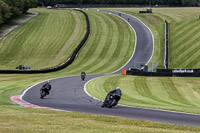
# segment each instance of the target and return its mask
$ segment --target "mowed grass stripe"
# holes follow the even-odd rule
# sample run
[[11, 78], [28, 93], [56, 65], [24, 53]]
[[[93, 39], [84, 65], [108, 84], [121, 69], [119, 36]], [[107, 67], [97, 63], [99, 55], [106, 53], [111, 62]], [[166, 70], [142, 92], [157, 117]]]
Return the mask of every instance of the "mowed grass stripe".
[[[49, 11], [45, 9], [37, 10], [39, 12], [38, 16], [33, 18], [23, 25], [18, 28], [12, 32], [7, 36], [0, 41], [0, 47], [1, 45], [0, 53], [0, 57], [1, 65], [6, 67], [8, 69], [15, 69], [16, 66], [20, 64], [25, 64], [29, 66], [33, 69], [40, 69], [55, 66], [61, 63], [69, 57], [74, 49], [82, 39], [86, 30], [86, 27], [81, 28], [78, 36], [73, 40], [77, 40], [77, 44], [70, 44], [74, 46], [70, 51], [66, 53], [65, 59], [59, 60], [56, 62], [51, 63], [51, 60], [56, 57], [56, 56], [65, 45], [67, 41], [74, 32], [74, 29], [77, 24], [73, 13], [70, 13], [66, 10], [60, 10], [52, 11], [54, 10]], [[78, 18], [84, 20], [78, 25], [85, 25], [85, 20], [84, 16], [80, 12], [76, 12], [83, 17]]]
[[[138, 98], [142, 95], [140, 95], [137, 93], [139, 92], [133, 89], [128, 89], [128, 84], [126, 85], [124, 84], [125, 85], [123, 89], [122, 96], [123, 94], [122, 99], [126, 100], [127, 103], [131, 105], [135, 105], [134, 104], [137, 106], [141, 104], [141, 103], [144, 104], [149, 104], [149, 101], [148, 100], [144, 100], [143, 96], [142, 98]], [[129, 82], [131, 86], [136, 86], [135, 82], [134, 82], [135, 80], [123, 77], [123, 78], [120, 79], [121, 82], [127, 82], [125, 83]], [[112, 84], [110, 82], [110, 88], [112, 88]], [[118, 84], [118, 86], [121, 86], [122, 84]]]
[[[82, 65], [82, 69], [81, 67], [75, 67], [77, 68], [73, 70], [70, 72], [73, 73], [77, 71], [78, 68], [80, 72], [83, 68], [88, 70], [91, 67], [97, 63], [96, 61], [98, 58], [102, 50], [102, 47], [100, 46], [104, 46], [107, 39], [103, 40], [103, 38], [108, 38], [107, 37], [108, 28], [103, 18], [98, 16], [102, 14], [100, 14], [96, 15], [91, 13], [88, 13], [89, 18], [91, 26], [91, 33], [87, 41], [87, 42], [81, 51], [78, 55], [75, 62], [74, 61], [73, 65], [78, 66]], [[74, 66], [69, 66], [69, 70], [71, 68], [74, 68]], [[105, 43], [102, 43], [102, 39], [104, 42]], [[91, 64], [94, 63], [95, 61], [95, 63], [95, 64]]]
[[162, 68], [162, 63], [160, 63], [161, 62], [163, 62], [163, 52], [162, 54], [163, 48], [164, 34], [163, 30], [164, 32], [164, 25], [163, 20], [159, 17], [161, 16], [157, 16], [157, 14], [153, 15], [149, 14], [138, 14], [138, 12], [135, 12], [135, 10], [126, 9], [128, 10], [121, 9], [118, 9], [116, 10], [121, 10], [121, 11], [129, 14], [138, 18], [143, 22], [144, 22], [145, 25], [147, 25], [148, 29], [149, 27], [152, 32], [154, 37], [154, 53], [155, 57], [154, 55], [151, 60], [154, 62], [159, 62], [159, 67], [160, 68]]
[[196, 45], [198, 42], [199, 44], [200, 38], [197, 37], [199, 36], [193, 36], [191, 41], [191, 38], [190, 41], [187, 43], [185, 44], [189, 44], [184, 46], [186, 47], [182, 47], [182, 50], [181, 48], [178, 54], [181, 56], [179, 57], [183, 57], [180, 59], [182, 59], [188, 56], [189, 58], [190, 56], [188, 55], [192, 55], [196, 52], [199, 52], [195, 50], [199, 49], [199, 45]]
[[[75, 113], [59, 111], [55, 111], [40, 109], [24, 108], [20, 107], [6, 106], [13, 104], [9, 99], [11, 95], [17, 95], [21, 94], [22, 90], [26, 88], [39, 82], [53, 78], [74, 75], [79, 75], [81, 71], [76, 71], [72, 74], [70, 70], [78, 70], [84, 66], [80, 64], [76, 66], [72, 64], [71, 69], [65, 69], [61, 71], [46, 74], [26, 75], [20, 75], [22, 74], [14, 75], [6, 75], [4, 74], [0, 75], [0, 102], [1, 106], [0, 109], [1, 115], [0, 119], [1, 123], [0, 130], [3, 132], [34, 132], [49, 131], [50, 128], [52, 132], [97, 132], [95, 131], [104, 132], [168, 132], [199, 132], [200, 130], [198, 127], [181, 126], [175, 125], [163, 124], [145, 121], [141, 121], [137, 120], [98, 115], [92, 115], [83, 113]], [[183, 110], [186, 112], [200, 112], [198, 108], [190, 107], [192, 108], [186, 108], [169, 105], [165, 104], [160, 104], [161, 107], [152, 105], [139, 100], [135, 99], [134, 86], [134, 78], [131, 76], [122, 76], [124, 77], [118, 76], [120, 77], [108, 77], [110, 81], [115, 78], [116, 82], [113, 80], [113, 84], [107, 83], [106, 88], [110, 90], [114, 89], [115, 85], [120, 86], [122, 90], [123, 96], [119, 103], [125, 101], [129, 104], [136, 105], [141, 107], [147, 105], [150, 107], [169, 109], [176, 110]], [[183, 96], [191, 101], [195, 95], [194, 102], [199, 105], [200, 98], [199, 79], [193, 78], [180, 78], [182, 79], [174, 78], [170, 80], [175, 80], [175, 84], [184, 90], [190, 87], [193, 91], [187, 90], [192, 93], [192, 96]], [[155, 89], [154, 92], [150, 92], [153, 94], [155, 93], [158, 97], [164, 99], [169, 100], [165, 94], [163, 89], [159, 88], [164, 88], [160, 82], [158, 77], [153, 78], [147, 78], [146, 80], [148, 87], [152, 86], [150, 90]], [[98, 80], [93, 80], [97, 83], [92, 84], [94, 90], [97, 89], [102, 89], [103, 95], [97, 91], [96, 94], [101, 95], [103, 100], [107, 93], [102, 88], [104, 80], [100, 80], [96, 79]], [[129, 89], [130, 93], [125, 94]], [[84, 52], [87, 48], [83, 51], [80, 51], [80, 53]], [[163, 80], [169, 80], [164, 78], [163, 78]], [[48, 120], [48, 126], [46, 123]], [[85, 44], [84, 48], [87, 46]], [[189, 93], [184, 94], [188, 95]], [[159, 91], [155, 90], [159, 89]]]
[[[168, 104], [173, 104], [165, 99], [162, 99], [162, 97], [155, 95], [159, 90], [160, 89], [153, 89], [155, 88], [150, 85], [146, 83], [148, 83], [150, 78], [146, 77], [138, 77], [134, 79], [134, 81], [135, 87], [140, 96], [146, 98], [144, 97], [148, 98], [149, 104], [153, 104], [152, 103], [156, 105], [157, 104], [163, 103]], [[143, 78], [143, 80], [140, 79]]]
[[94, 66], [92, 69], [91, 68], [89, 72], [94, 73], [94, 72], [98, 72], [102, 73], [102, 70], [103, 72], [105, 67], [109, 67], [110, 66], [106, 64], [109, 63], [113, 58], [115, 51], [117, 51], [117, 49], [120, 43], [119, 40], [120, 36], [119, 38], [119, 33], [118, 28], [119, 28], [115, 21], [114, 22], [113, 17], [117, 17], [112, 15], [106, 16], [108, 15], [107, 13], [105, 17], [108, 19], [104, 19], [108, 25], [109, 29], [110, 29], [107, 35], [105, 36], [108, 36], [108, 40], [109, 41], [105, 42], [104, 47], [102, 50], [100, 55], [95, 65], [99, 66], [97, 67]]
[[[79, 52], [77, 57], [75, 61], [74, 61], [72, 65], [70, 65], [67, 69], [71, 70], [70, 71], [70, 73], [76, 73], [78, 69], [79, 73], [82, 69], [82, 67], [76, 67], [82, 65], [84, 68], [87, 64], [86, 63], [90, 58], [90, 54], [94, 54], [92, 53], [94, 52], [98, 45], [92, 43], [88, 43], [91, 41], [92, 42], [99, 42], [100, 38], [101, 37], [96, 37], [94, 36], [99, 36], [100, 28], [101, 28], [101, 24], [100, 22], [98, 26], [98, 23], [97, 25], [98, 19], [99, 18], [95, 18], [90, 16], [90, 18], [89, 16], [90, 22], [91, 26], [90, 24], [91, 30], [90, 35], [87, 41], [86, 40], [86, 44], [83, 46], [83, 50], [82, 50]], [[96, 22], [95, 20], [96, 20], [97, 20]], [[93, 36], [95, 37], [92, 37]]]
[[[70, 21], [69, 18], [63, 16], [65, 13], [64, 11], [63, 14], [62, 13], [58, 13], [57, 18], [60, 18], [56, 20], [58, 21], [53, 22], [52, 20], [48, 20], [47, 23], [50, 21], [52, 24], [50, 25], [53, 25], [55, 23], [60, 24], [59, 23], [59, 21], [62, 21], [62, 23], [60, 23], [61, 26], [62, 24], [62, 27], [72, 27], [68, 30], [67, 30], [64, 28], [57, 28], [53, 30], [55, 31], [48, 31], [51, 32], [50, 38], [54, 38], [49, 44], [49, 45], [48, 49], [52, 49], [49, 52], [49, 54], [52, 54], [52, 56], [49, 62], [45, 62], [48, 63], [44, 65], [48, 65], [50, 68], [50, 64], [51, 62], [60, 51], [64, 45], [70, 37], [71, 35], [74, 31], [75, 25], [75, 20], [74, 15], [70, 14], [70, 15], [71, 19]], [[64, 34], [62, 35], [59, 36], [61, 37], [56, 36], [57, 32], [58, 33], [60, 32]], [[43, 40], [46, 42], [43, 42], [44, 49], [47, 49], [44, 44], [44, 43], [46, 44], [48, 40]], [[62, 63], [63, 63], [63, 60], [58, 60], [57, 64]], [[69, 53], [67, 56], [66, 54], [65, 60], [69, 57]], [[71, 21], [72, 19], [74, 22], [74, 23], [71, 23]], [[72, 53], [73, 49], [72, 48], [70, 53]], [[51, 16], [48, 18], [51, 19]], [[76, 45], [77, 47], [77, 44], [73, 44]], [[61, 44], [59, 45], [56, 44]], [[52, 26], [51, 28], [53, 28]], [[67, 11], [66, 13], [67, 14]], [[56, 46], [58, 47], [55, 47]]]
[[[112, 10], [117, 10], [123, 12], [124, 12], [137, 17], [143, 21], [151, 30], [154, 36], [154, 54], [150, 62], [159, 62], [159, 64], [158, 68], [163, 68], [163, 47], [164, 37], [163, 39], [164, 33], [164, 22], [166, 19], [169, 23], [169, 28], [170, 34], [169, 32], [170, 56], [170, 68], [178, 68], [182, 67], [176, 62], [181, 61], [183, 61], [177, 58], [182, 51], [181, 51], [183, 47], [185, 48], [189, 45], [199, 45], [194, 41], [193, 37], [195, 36], [200, 39], [200, 34], [198, 33], [199, 21], [199, 12], [200, 14], [199, 8], [153, 8], [153, 13], [151, 14], [138, 14], [138, 11], [142, 9], [138, 8], [121, 8], [119, 9], [114, 9]], [[190, 66], [190, 68], [199, 68], [196, 64], [198, 64], [200, 64], [198, 58], [194, 57], [196, 59], [196, 63], [189, 63], [191, 65], [185, 64], [183, 66], [184, 69], [186, 66]], [[200, 50], [197, 49], [195, 53]], [[189, 61], [193, 62], [193, 59]], [[191, 51], [186, 50], [186, 51], [191, 52]], [[190, 44], [186, 43], [190, 42]], [[187, 57], [186, 55], [185, 60]]]
[[188, 28], [184, 29], [184, 28], [185, 26], [181, 27], [183, 28], [181, 31], [183, 32], [181, 34], [177, 35], [178, 30], [175, 30], [174, 33], [177, 33], [174, 37], [172, 36], [174, 40], [175, 40], [173, 44], [173, 48], [177, 47], [184, 46], [181, 44], [184, 44], [191, 40], [193, 36], [197, 34], [199, 29], [198, 26], [200, 23], [198, 22], [192, 22], [192, 23]]
[[181, 93], [177, 87], [175, 87], [174, 83], [170, 80], [161, 80], [159, 81], [163, 83], [161, 84], [165, 87], [164, 88], [167, 92], [168, 95], [169, 93], [169, 98], [173, 100], [174, 100], [175, 103], [179, 103], [179, 106], [187, 106], [185, 107], [193, 105], [188, 101], [188, 100], [183, 97]]
[[121, 19], [115, 16], [107, 14], [102, 12], [88, 11], [87, 13], [89, 17], [91, 24], [91, 33], [85, 45], [81, 51], [78, 55], [74, 63], [67, 68], [71, 74], [79, 72], [84, 69], [86, 72], [91, 74], [94, 73], [108, 73], [114, 71], [115, 71], [121, 67], [122, 65], [126, 63], [131, 56], [134, 50], [134, 33], [130, 26], [124, 21]]
[[[183, 52], [180, 56], [180, 60], [185, 60], [181, 62], [181, 61], [178, 62], [180, 66], [187, 68], [189, 68], [194, 67], [199, 68], [199, 66], [195, 64], [198, 62], [195, 62], [198, 58], [200, 55], [200, 53], [196, 50], [199, 49], [200, 49], [200, 45], [198, 46], [199, 45], [194, 45], [192, 48], [192, 46], [188, 49], [191, 49], [186, 51], [188, 52]], [[187, 57], [187, 61], [186, 59]], [[199, 40], [200, 42], [200, 39]]]
[[[171, 59], [174, 64], [179, 67], [188, 68], [198, 68], [198, 66], [194, 63], [189, 63], [195, 59], [197, 59], [196, 57], [200, 55], [198, 51], [199, 49], [199, 45], [198, 45], [200, 40], [199, 37], [198, 33], [199, 29], [199, 27], [195, 27], [197, 28], [193, 28], [193, 32], [192, 33], [188, 32], [186, 35], [188, 36], [182, 41], [185, 41], [179, 44], [181, 46], [177, 46], [171, 53], [173, 57], [177, 56], [174, 60], [174, 58]], [[192, 65], [187, 65], [190, 64]]]
[[196, 62], [196, 59], [197, 61], [200, 57], [199, 53], [197, 51], [195, 55], [194, 54], [192, 59], [191, 57], [190, 63], [189, 61], [188, 63], [186, 62], [187, 63], [186, 68], [191, 68], [192, 67], [199, 68], [200, 64], [200, 62]]
[[74, 15], [76, 21], [74, 22], [78, 23], [75, 25], [77, 25], [74, 30], [70, 37], [69, 38], [66, 42], [64, 46], [62, 47], [61, 48], [61, 49], [54, 59], [51, 60], [51, 63], [55, 63], [59, 61], [63, 62], [66, 61], [66, 53], [72, 52], [71, 51], [71, 50], [76, 48], [76, 45], [72, 45], [75, 44], [79, 44], [80, 42], [81, 41], [75, 39], [78, 38], [83, 38], [83, 37], [85, 34], [86, 24], [81, 24], [81, 22], [80, 21], [85, 19], [80, 17], [86, 17], [79, 14], [76, 12], [72, 12]]
[[[89, 73], [93, 73], [95, 72], [94, 70], [98, 69], [101, 65], [105, 66], [104, 60], [105, 61], [109, 61], [110, 59], [108, 55], [109, 54], [113, 55], [111, 54], [115, 51], [116, 47], [117, 43], [118, 45], [117, 38], [116, 40], [113, 40], [113, 37], [118, 37], [117, 27], [112, 20], [108, 16], [107, 18], [107, 14], [103, 14], [98, 16], [102, 19], [103, 18], [104, 23], [103, 25], [102, 23], [103, 27], [102, 31], [103, 30], [100, 34], [104, 34], [103, 35], [98, 45], [99, 45], [98, 47], [92, 56], [96, 57], [96, 59], [95, 59], [89, 63], [88, 62], [88, 67], [87, 65], [86, 69], [90, 68]], [[95, 53], [99, 52], [98, 53], [98, 54]], [[114, 41], [114, 43], [112, 42]]]
[[159, 102], [160, 100], [154, 96], [153, 95], [148, 87], [147, 83], [146, 82], [146, 78], [142, 78], [144, 79], [142, 81], [140, 77], [138, 77], [134, 79], [134, 86], [136, 89], [137, 94], [134, 94], [138, 96], [136, 97], [142, 101], [144, 101], [149, 104], [155, 104], [153, 105], [159, 104]]
[[100, 77], [93, 80], [87, 84], [87, 91], [95, 97], [104, 100], [105, 96], [106, 96], [107, 92], [117, 87], [117, 86], [121, 88], [122, 92], [122, 99], [118, 103], [131, 106], [144, 107], [162, 109], [179, 111], [184, 112], [200, 113], [200, 108], [199, 110], [200, 102], [199, 103], [200, 90], [199, 92], [200, 83], [198, 78], [171, 78], [165, 77], [161, 78], [157, 77], [152, 78], [146, 77], [127, 76], [117, 75], [108, 75], [110, 76]]
[[[120, 53], [125, 53], [125, 55], [129, 57], [130, 59], [131, 54], [126, 53], [127, 52], [126, 50], [127, 46], [130, 46], [131, 44], [127, 41], [126, 42], [123, 40], [127, 40], [127, 38], [130, 37], [128, 34], [127, 35], [126, 37], [124, 35], [129, 31], [123, 30], [125, 29], [129, 29], [130, 27], [124, 22], [120, 19], [115, 16], [106, 14], [107, 15], [113, 20], [108, 20], [111, 22], [113, 22], [114, 30], [115, 31], [112, 31], [114, 35], [112, 37], [109, 33], [109, 36], [112, 41], [112, 43], [111, 44], [107, 44], [105, 45], [110, 45], [108, 52], [102, 54], [107, 60], [104, 59], [100, 57], [101, 65], [99, 65], [99, 68], [98, 68], [91, 73], [93, 73], [97, 72], [106, 73], [108, 69], [113, 71], [117, 69], [116, 68], [115, 66], [119, 66], [120, 63], [121, 65], [121, 60], [124, 60], [120, 57], [126, 57]], [[129, 47], [129, 52], [131, 51], [130, 49], [133, 49], [134, 45], [134, 43], [132, 43], [132, 45], [132, 47]], [[122, 62], [124, 65], [127, 60], [126, 60]], [[131, 34], [132, 33], [133, 34], [133, 31], [129, 30]], [[134, 35], [131, 36], [133, 37], [134, 37]], [[115, 26], [116, 24], [117, 26], [117, 27]], [[106, 69], [104, 68], [106, 67]], [[107, 56], [104, 56], [105, 55]], [[120, 60], [117, 60], [118, 59]]]
[[195, 28], [194, 31], [186, 33], [184, 37], [183, 38], [178, 40], [175, 42], [174, 43], [173, 47], [170, 48], [173, 49], [172, 53], [172, 57], [174, 54], [178, 54], [178, 56], [183, 53], [189, 51], [190, 53], [189, 48], [195, 45], [195, 43], [199, 41], [198, 34], [197, 34], [199, 30], [199, 28]]
[[[168, 100], [166, 100], [168, 95], [166, 95], [167, 93], [165, 90], [164, 92], [162, 91], [166, 89], [165, 88], [161, 89], [159, 88], [159, 89], [155, 86], [151, 85], [153, 84], [148, 84], [146, 83], [150, 83], [154, 81], [150, 79], [152, 78], [142, 77], [136, 77], [131, 80], [133, 80], [131, 84], [133, 84], [134, 88], [137, 88], [133, 90], [136, 90], [134, 94], [134, 97], [141, 100], [141, 101], [145, 101], [148, 104], [155, 105], [153, 106], [158, 105], [165, 103], [163, 104], [167, 105], [171, 105], [171, 104], [175, 105], [174, 101], [172, 102]], [[165, 95], [157, 95], [157, 93], [163, 94]], [[128, 93], [130, 91], [129, 89]], [[145, 102], [141, 103], [144, 104], [144, 103]], [[127, 79], [129, 78], [128, 76]], [[130, 89], [128, 86], [127, 87]], [[160, 87], [160, 85], [158, 86]]]
[[[197, 21], [193, 22], [195, 21], [191, 22], [190, 21], [186, 24], [188, 25], [181, 25], [181, 28], [183, 29], [179, 30], [175, 30], [172, 32], [176, 33], [174, 37], [177, 38], [186, 38], [184, 37], [188, 35], [186, 34], [189, 34], [195, 30], [195, 28], [197, 28], [199, 24], [199, 22]], [[177, 40], [180, 41], [182, 40]]]
[[[185, 21], [181, 22], [183, 21], [179, 22], [178, 22], [174, 24], [172, 22], [172, 25], [176, 25], [176, 27], [175, 27], [171, 29], [170, 28], [170, 32], [183, 32], [181, 30], [185, 27], [187, 27], [190, 23], [191, 22], [193, 21], [187, 21], [189, 20]], [[175, 34], [175, 36], [176, 36], [176, 35]]]
[[[114, 71], [118, 68], [115, 67], [118, 66], [120, 64], [122, 65], [126, 63], [127, 60], [124, 60], [124, 58], [122, 58], [120, 57], [125, 57], [125, 58], [126, 59], [130, 58], [133, 52], [132, 53], [131, 48], [133, 51], [134, 47], [134, 40], [133, 40], [135, 36], [133, 30], [125, 23], [118, 18], [112, 15], [110, 15], [113, 20], [117, 26], [117, 31], [113, 31], [118, 33], [118, 35], [113, 37], [112, 45], [116, 45], [116, 40], [118, 44], [117, 45], [115, 49], [112, 47], [111, 46], [106, 56], [107, 58], [111, 58], [108, 60], [112, 60], [112, 62], [108, 61], [103, 61], [105, 65], [100, 66], [96, 71], [102, 71], [102, 73], [105, 73], [104, 67], [106, 66], [109, 71]], [[130, 29], [128, 30], [122, 30], [124, 29]]]

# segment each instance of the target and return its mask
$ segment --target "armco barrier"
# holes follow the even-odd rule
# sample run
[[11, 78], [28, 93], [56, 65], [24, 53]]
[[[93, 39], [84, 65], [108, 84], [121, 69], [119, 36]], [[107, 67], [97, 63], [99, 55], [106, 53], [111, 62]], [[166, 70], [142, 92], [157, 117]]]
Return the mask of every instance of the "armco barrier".
[[164, 65], [165, 69], [168, 69], [169, 65], [169, 51], [168, 38], [168, 23], [166, 19], [165, 22], [165, 34], [164, 47]]
[[81, 10], [77, 10], [76, 8], [76, 11], [79, 11], [84, 14], [85, 18], [86, 18], [87, 26], [87, 31], [83, 39], [77, 47], [73, 52], [70, 58], [65, 62], [58, 66], [50, 68], [38, 70], [0, 70], [0, 74], [29, 74], [44, 73], [54, 72], [60, 70], [64, 69], [65, 68], [71, 64], [75, 59], [77, 55], [77, 54], [85, 43], [89, 36], [90, 32], [90, 24], [89, 19], [87, 14]]
[[200, 77], [200, 69], [157, 69], [157, 72], [145, 72], [140, 70], [134, 69], [130, 69], [132, 70], [126, 70], [126, 75], [144, 76], [156, 76], [160, 77], [158, 76], [163, 77]]

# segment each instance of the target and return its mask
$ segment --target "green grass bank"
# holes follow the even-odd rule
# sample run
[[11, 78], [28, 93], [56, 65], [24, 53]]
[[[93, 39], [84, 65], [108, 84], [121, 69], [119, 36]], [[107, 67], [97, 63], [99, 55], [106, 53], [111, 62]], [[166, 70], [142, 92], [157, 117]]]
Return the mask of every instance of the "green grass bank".
[[200, 22], [199, 18], [200, 12], [199, 8], [191, 8], [187, 7], [189, 8], [152, 8], [154, 13], [150, 14], [139, 14], [140, 9], [141, 10], [145, 10], [147, 8], [120, 8], [116, 9], [114, 8], [109, 10], [115, 10], [127, 13], [136, 17], [143, 21], [151, 30], [154, 36], [154, 41], [155, 45], [154, 50], [154, 54], [152, 59], [151, 62], [155, 62], [153, 63], [159, 62], [159, 64], [158, 68], [163, 68], [163, 58], [164, 52], [163, 54], [164, 40], [164, 22], [166, 19], [169, 23], [169, 42], [170, 60], [169, 67], [172, 68], [192, 68], [192, 69], [196, 68], [196, 69], [200, 68], [200, 63], [199, 59], [200, 55], [199, 49], [200, 50], [199, 42], [200, 34], [198, 31], [200, 30], [200, 25], [199, 27]]
[[[78, 55], [74, 63], [69, 67], [64, 70], [53, 73], [45, 74], [23, 75], [16, 75], [14, 74], [10, 75], [0, 74], [0, 132], [28, 132], [32, 133], [41, 132], [78, 132], [127, 132], [179, 132], [200, 132], [200, 127], [190, 127], [166, 124], [156, 123], [148, 121], [135, 120], [117, 117], [96, 115], [58, 111], [39, 109], [26, 108], [13, 106], [14, 104], [8, 99], [13, 95], [20, 95], [24, 89], [38, 82], [53, 78], [74, 75], [79, 75], [81, 70], [84, 69], [88, 74], [97, 73], [110, 73], [121, 67], [130, 57], [134, 48], [134, 33], [126, 22], [114, 16], [108, 14], [97, 12], [87, 11], [91, 24], [91, 34], [86, 44]], [[55, 15], [52, 10], [43, 10], [48, 14]], [[7, 39], [11, 41], [15, 38], [11, 36]], [[59, 53], [52, 53], [52, 56], [57, 56]], [[42, 16], [38, 21], [45, 21]], [[45, 60], [51, 60], [50, 58], [45, 56]], [[67, 9], [60, 12], [68, 13]], [[12, 64], [7, 65], [12, 69]], [[39, 12], [42, 10], [33, 9]], [[75, 21], [73, 18], [75, 14], [72, 14], [73, 21]], [[98, 65], [94, 62], [98, 60]], [[37, 58], [38, 62], [41, 58]], [[18, 59], [19, 60], [24, 58], [22, 57]], [[33, 18], [29, 23], [34, 20]], [[121, 44], [125, 44], [122, 47]]]
[[168, 110], [175, 111], [191, 113], [200, 114], [200, 85], [199, 78], [190, 78], [158, 77], [145, 77], [129, 76], [115, 75], [106, 76], [97, 78], [93, 80], [87, 84], [87, 91], [95, 97], [99, 99], [104, 100], [106, 96], [109, 91], [115, 89], [116, 87], [120, 87], [122, 91], [122, 97], [118, 104], [120, 104], [137, 107], [151, 108]]
[[4, 70], [15, 69], [15, 67], [19, 65], [24, 64], [31, 67], [31, 69], [41, 69], [50, 67], [58, 65], [62, 63], [68, 59], [72, 53], [72, 52], [80, 42], [83, 38], [86, 32], [86, 23], [84, 15], [79, 12], [69, 12], [69, 10], [60, 10], [32, 9], [31, 12], [38, 12], [39, 14], [35, 17], [25, 23], [21, 25], [11, 32], [6, 36], [0, 40], [0, 69]]

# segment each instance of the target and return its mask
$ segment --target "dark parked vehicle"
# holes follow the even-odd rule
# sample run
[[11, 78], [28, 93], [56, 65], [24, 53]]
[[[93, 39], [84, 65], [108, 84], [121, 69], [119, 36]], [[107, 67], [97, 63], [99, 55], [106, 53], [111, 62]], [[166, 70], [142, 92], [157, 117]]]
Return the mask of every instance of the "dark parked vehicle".
[[16, 69], [20, 69], [21, 70], [26, 69], [30, 69], [30, 67], [25, 65], [20, 65], [16, 67]]

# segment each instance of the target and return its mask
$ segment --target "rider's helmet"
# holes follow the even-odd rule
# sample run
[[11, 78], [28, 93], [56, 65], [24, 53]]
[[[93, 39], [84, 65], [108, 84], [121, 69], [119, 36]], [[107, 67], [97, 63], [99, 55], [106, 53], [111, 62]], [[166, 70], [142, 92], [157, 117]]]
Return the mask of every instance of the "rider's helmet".
[[120, 90], [120, 88], [118, 87], [116, 87], [116, 90]]
[[50, 84], [50, 81], [47, 81], [48, 84]]
[[82, 70], [81, 74], [85, 74], [85, 72], [86, 71]]

